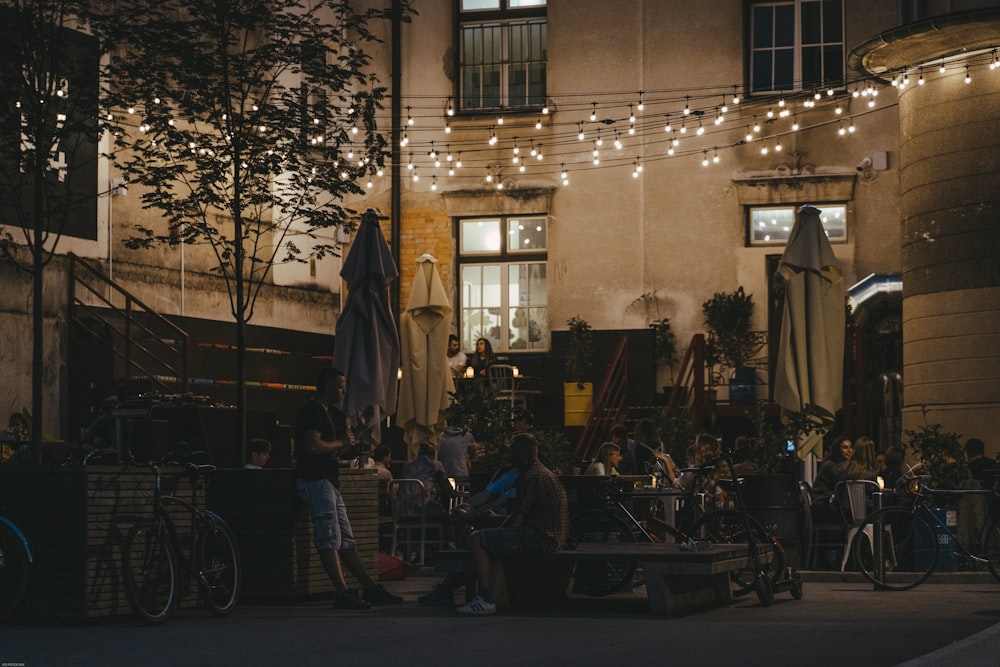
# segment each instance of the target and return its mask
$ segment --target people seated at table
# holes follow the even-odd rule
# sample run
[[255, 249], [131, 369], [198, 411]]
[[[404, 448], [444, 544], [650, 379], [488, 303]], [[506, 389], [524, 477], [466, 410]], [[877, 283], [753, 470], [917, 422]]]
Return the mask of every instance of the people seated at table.
[[892, 446], [887, 448], [883, 455], [883, 463], [877, 475], [882, 477], [884, 489], [890, 491], [894, 490], [904, 474], [905, 451], [902, 447], [896, 446]]
[[660, 474], [664, 484], [671, 485], [679, 473], [679, 469], [669, 453], [665, 452], [658, 430], [653, 422], [648, 419], [642, 419], [636, 425], [634, 432], [635, 447], [638, 473]]
[[444, 467], [447, 476], [453, 478], [457, 484], [466, 484], [469, 480], [470, 462], [475, 459], [477, 443], [472, 433], [460, 427], [454, 426], [448, 426], [438, 441], [437, 457]]
[[268, 462], [270, 458], [272, 449], [271, 442], [263, 438], [253, 438], [250, 443], [250, 449], [248, 462], [244, 465], [244, 469], [258, 470], [263, 468]]
[[692, 483], [696, 492], [705, 494], [706, 511], [724, 508], [727, 504], [727, 493], [724, 487], [719, 484], [719, 480], [732, 480], [732, 474], [729, 464], [724, 460], [718, 460], [722, 455], [721, 444], [717, 438], [709, 434], [699, 434], [695, 441], [694, 462], [696, 466], [706, 466], [714, 461], [714, 469], [703, 474], [695, 475]]
[[460, 349], [460, 339], [454, 334], [450, 334], [447, 351], [447, 356], [448, 364], [451, 369], [453, 376], [457, 378], [463, 376], [467, 363], [467, 354]]
[[485, 378], [487, 373], [487, 368], [495, 363], [494, 353], [491, 342], [485, 338], [479, 338], [476, 342], [476, 349], [468, 360], [468, 365], [473, 366], [475, 377], [481, 378]]
[[990, 459], [985, 456], [985, 444], [981, 439], [975, 438], [969, 438], [966, 442], [964, 446], [965, 457], [967, 462], [971, 478], [979, 481], [984, 489], [993, 489], [994, 475], [991, 471], [1000, 466], [996, 460]]
[[479, 591], [474, 599], [456, 610], [462, 615], [476, 616], [493, 614], [496, 610], [493, 591], [499, 561], [505, 557], [525, 553], [552, 552], [562, 547], [566, 540], [569, 524], [567, 495], [557, 476], [538, 460], [538, 445], [535, 437], [525, 434], [518, 434], [511, 439], [510, 454], [512, 465], [522, 472], [515, 483], [516, 494], [511, 500], [509, 510], [510, 519], [501, 527], [476, 531], [468, 538]]
[[616, 444], [612, 442], [607, 442], [602, 444], [598, 450], [596, 459], [586, 468], [584, 475], [595, 476], [615, 476], [619, 475], [619, 466], [622, 460], [622, 452], [620, 447]]
[[441, 462], [433, 458], [435, 453], [433, 445], [423, 441], [419, 446], [417, 458], [405, 464], [402, 469], [401, 474], [403, 479], [417, 479], [422, 482], [425, 492], [425, 512], [428, 519], [444, 518], [446, 514], [445, 508], [451, 496], [453, 489], [448, 481], [444, 466]]
[[610, 441], [616, 445], [621, 449], [622, 459], [618, 467], [619, 473], [623, 475], [632, 475], [641, 474], [645, 472], [637, 467], [636, 448], [635, 440], [629, 437], [628, 428], [623, 424], [618, 424], [611, 428], [610, 437]]
[[831, 501], [837, 483], [843, 479], [844, 469], [843, 464], [849, 462], [854, 452], [854, 447], [849, 437], [839, 436], [834, 439], [826, 459], [820, 463], [811, 490], [811, 494], [814, 508]]

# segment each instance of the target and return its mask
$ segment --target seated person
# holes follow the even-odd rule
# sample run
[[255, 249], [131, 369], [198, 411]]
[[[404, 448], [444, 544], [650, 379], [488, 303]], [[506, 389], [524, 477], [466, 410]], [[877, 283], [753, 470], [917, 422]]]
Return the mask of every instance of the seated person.
[[460, 348], [460, 341], [457, 335], [450, 334], [448, 343], [447, 356], [448, 364], [455, 378], [463, 377], [467, 364], [467, 355]]
[[270, 459], [272, 446], [269, 440], [261, 438], [256, 438], [251, 440], [250, 445], [250, 450], [249, 461], [244, 465], [244, 469], [262, 469]]
[[612, 442], [606, 442], [599, 448], [597, 457], [585, 470], [584, 475], [601, 476], [616, 476], [619, 474], [618, 467], [622, 459], [622, 452], [620, 447], [616, 444]]
[[564, 545], [568, 532], [568, 502], [566, 493], [557, 476], [537, 459], [537, 439], [525, 433], [513, 436], [510, 448], [511, 463], [521, 471], [515, 485], [516, 493], [509, 505], [509, 520], [501, 527], [478, 530], [470, 536], [469, 541], [479, 591], [472, 601], [456, 610], [461, 614], [476, 616], [496, 613], [496, 605], [493, 598], [493, 588], [499, 560], [505, 557], [522, 553], [555, 551]]
[[[514, 486], [521, 472], [517, 467], [511, 466], [497, 471], [486, 488], [459, 505], [451, 513], [450, 522], [460, 546], [465, 548], [470, 528], [476, 529], [500, 526], [506, 519], [506, 507], [511, 498], [515, 495]], [[451, 572], [429, 592], [419, 597], [417, 602], [430, 606], [445, 605], [454, 607], [454, 591], [464, 585], [465, 574], [457, 572]]]
[[448, 481], [445, 470], [440, 461], [433, 459], [434, 447], [425, 441], [419, 445], [417, 458], [405, 464], [402, 470], [402, 479], [418, 479], [423, 483], [425, 494], [425, 511], [428, 519], [440, 518], [444, 519], [446, 515], [445, 507], [452, 494], [453, 489]]
[[454, 426], [448, 426], [445, 430], [438, 442], [437, 457], [444, 467], [446, 474], [457, 482], [463, 484], [469, 482], [469, 472], [470, 462], [475, 458], [477, 444], [472, 433], [460, 427]]

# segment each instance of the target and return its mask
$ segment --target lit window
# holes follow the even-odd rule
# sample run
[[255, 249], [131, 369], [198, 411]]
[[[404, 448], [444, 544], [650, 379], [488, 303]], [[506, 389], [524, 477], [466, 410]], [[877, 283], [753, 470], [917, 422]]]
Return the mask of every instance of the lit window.
[[547, 223], [545, 217], [506, 217], [500, 218], [462, 220], [459, 224], [460, 328], [463, 349], [472, 350], [478, 338], [487, 338], [496, 352], [524, 350], [547, 350], [549, 346], [546, 249]]
[[460, 56], [459, 75], [461, 108], [465, 110], [535, 107], [544, 105], [546, 97], [546, 45], [547, 29], [545, 0], [460, 0], [461, 19], [459, 52]]
[[[784, 207], [750, 207], [749, 212], [749, 237], [751, 245], [784, 245], [788, 240], [794, 225], [796, 208], [790, 206]], [[830, 243], [847, 242], [846, 205], [842, 204], [815, 205], [821, 211], [820, 218]]]
[[752, 92], [808, 90], [823, 87], [843, 87], [844, 80], [843, 0], [795, 0], [782, 2], [756, 2], [751, 5], [750, 86]]

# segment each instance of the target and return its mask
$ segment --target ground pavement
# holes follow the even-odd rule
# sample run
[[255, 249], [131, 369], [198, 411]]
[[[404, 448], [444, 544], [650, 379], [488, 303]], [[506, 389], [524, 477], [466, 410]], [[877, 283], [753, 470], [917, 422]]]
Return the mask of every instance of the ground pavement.
[[572, 597], [566, 605], [554, 609], [515, 611], [482, 618], [460, 618], [450, 609], [421, 607], [414, 599], [437, 580], [432, 576], [415, 576], [385, 585], [405, 597], [404, 604], [361, 612], [334, 610], [329, 600], [313, 600], [292, 605], [242, 605], [230, 618], [218, 619], [196, 610], [180, 612], [161, 626], [151, 628], [131, 619], [90, 625], [19, 623], [0, 625], [0, 665], [71, 666], [329, 665], [484, 666], [552, 665], [563, 666], [667, 664], [678, 665], [847, 665], [974, 666], [997, 664], [1000, 653], [1000, 584], [984, 577], [934, 577], [937, 581], [906, 592], [876, 592], [855, 577], [832, 573], [806, 577], [804, 599], [795, 602], [787, 593], [778, 593], [774, 606], [762, 609], [752, 596], [729, 605], [680, 617], [650, 616], [641, 590], [602, 598]]

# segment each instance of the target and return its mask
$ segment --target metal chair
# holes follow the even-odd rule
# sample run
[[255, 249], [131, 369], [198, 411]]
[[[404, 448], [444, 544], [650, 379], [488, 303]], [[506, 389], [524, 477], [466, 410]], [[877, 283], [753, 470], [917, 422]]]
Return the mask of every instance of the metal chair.
[[803, 566], [808, 569], [815, 569], [818, 553], [823, 549], [835, 549], [839, 551], [846, 548], [843, 542], [843, 537], [846, 526], [842, 519], [835, 521], [817, 521], [812, 511], [813, 504], [810, 484], [804, 481], [799, 481], [798, 484], [803, 512], [804, 553]]
[[[850, 520], [847, 530], [845, 547], [840, 570], [844, 571], [851, 552], [854, 539], [861, 539], [858, 533], [860, 526], [873, 510], [874, 500], [874, 494], [880, 491], [878, 484], [870, 480], [846, 480], [838, 483], [835, 489], [837, 499], [846, 510]], [[870, 526], [865, 530], [864, 536], [871, 542], [873, 538]]]
[[406, 560], [410, 550], [419, 545], [418, 565], [423, 565], [425, 561], [428, 532], [438, 531], [438, 548], [443, 548], [444, 540], [444, 531], [443, 516], [428, 517], [428, 506], [424, 485], [420, 479], [400, 479], [390, 482], [389, 495], [393, 521], [391, 555], [397, 555], [400, 548], [407, 550], [401, 555]]
[[487, 367], [487, 379], [497, 391], [497, 399], [510, 402], [512, 410], [517, 407], [526, 407], [526, 403], [524, 395], [517, 390], [517, 381], [514, 375], [513, 366], [502, 364], [494, 364]]

